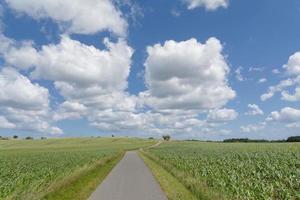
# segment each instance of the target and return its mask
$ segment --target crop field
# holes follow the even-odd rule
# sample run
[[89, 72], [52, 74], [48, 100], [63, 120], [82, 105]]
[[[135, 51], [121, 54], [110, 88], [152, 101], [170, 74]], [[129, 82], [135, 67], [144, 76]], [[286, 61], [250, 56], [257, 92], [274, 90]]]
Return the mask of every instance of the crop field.
[[152, 145], [156, 141], [147, 140], [119, 138], [83, 138], [81, 139], [55, 139], [24, 141], [26, 140], [16, 140], [0, 141], [0, 199], [39, 199], [57, 185], [63, 182], [67, 178], [95, 164], [118, 156], [125, 150], [129, 150]]
[[194, 142], [166, 142], [157, 147], [148, 150], [146, 154], [156, 162], [166, 169], [181, 182], [199, 199], [294, 199], [300, 199], [300, 145], [295, 143], [252, 143], [248, 144], [240, 143], [216, 143]]

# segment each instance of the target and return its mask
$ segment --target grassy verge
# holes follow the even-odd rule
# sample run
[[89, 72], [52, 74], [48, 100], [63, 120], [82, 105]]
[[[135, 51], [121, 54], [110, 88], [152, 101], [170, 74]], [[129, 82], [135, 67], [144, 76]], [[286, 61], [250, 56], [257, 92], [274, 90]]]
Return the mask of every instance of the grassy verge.
[[71, 177], [56, 185], [52, 186], [52, 191], [43, 197], [44, 200], [56, 200], [60, 199], [69, 200], [86, 200], [90, 195], [105, 178], [116, 164], [120, 161], [124, 154], [125, 153], [120, 153], [118, 156], [109, 158], [103, 161], [101, 161], [95, 165], [89, 168], [85, 169]]
[[144, 161], [151, 170], [157, 180], [166, 194], [169, 200], [197, 200], [197, 199], [190, 191], [185, 188], [185, 186], [163, 168], [147, 156], [145, 152], [139, 151], [140, 155]]

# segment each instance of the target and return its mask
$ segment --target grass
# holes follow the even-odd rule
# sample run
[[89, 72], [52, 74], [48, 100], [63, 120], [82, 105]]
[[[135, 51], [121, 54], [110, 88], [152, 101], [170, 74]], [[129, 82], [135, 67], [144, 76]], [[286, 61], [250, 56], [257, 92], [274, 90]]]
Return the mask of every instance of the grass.
[[186, 189], [184, 185], [181, 183], [173, 176], [169, 173], [162, 167], [152, 160], [147, 153], [143, 152], [140, 151], [139, 154], [142, 158], [146, 164], [151, 170], [156, 179], [159, 183], [163, 190], [166, 194], [168, 199], [171, 200], [197, 200], [197, 199], [190, 191]]
[[[83, 180], [87, 182], [96, 182], [100, 180], [93, 179], [89, 176], [97, 172], [96, 167], [100, 170], [99, 166], [108, 164], [107, 160], [117, 157], [120, 153], [125, 151], [149, 146], [155, 144], [155, 140], [130, 139], [126, 138], [73, 138], [71, 139], [53, 139], [28, 141], [22, 140], [16, 140], [0, 141], [0, 199], [14, 199], [31, 200], [40, 199], [50, 192], [52, 193], [48, 198], [56, 196], [54, 190], [62, 187], [67, 196], [67, 187], [73, 188], [77, 188], [80, 181], [76, 184], [76, 180]], [[89, 184], [83, 184], [89, 189]], [[76, 190], [76, 193], [80, 193], [81, 190]], [[103, 172], [109, 172], [104, 170]]]
[[117, 156], [98, 163], [94, 166], [90, 167], [89, 169], [85, 170], [77, 175], [70, 177], [66, 178], [66, 181], [61, 184], [54, 186], [54, 190], [43, 197], [44, 200], [55, 200], [59, 199], [70, 200], [80, 200], [87, 199], [90, 195], [98, 186], [102, 182], [112, 169], [120, 160], [124, 154], [122, 153]]
[[147, 150], [147, 152], [157, 164], [161, 166], [175, 177], [199, 199], [205, 199], [206, 196], [209, 199], [292, 199], [290, 200], [300, 199], [300, 145], [293, 143], [287, 144], [280, 143], [264, 144], [235, 144], [195, 142], [175, 142], [164, 143], [159, 146]]

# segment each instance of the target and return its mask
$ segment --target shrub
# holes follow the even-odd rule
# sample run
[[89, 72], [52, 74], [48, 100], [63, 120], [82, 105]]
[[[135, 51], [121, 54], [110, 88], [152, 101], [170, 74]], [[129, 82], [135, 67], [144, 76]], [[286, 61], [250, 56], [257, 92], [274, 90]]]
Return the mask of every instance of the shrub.
[[27, 140], [33, 140], [33, 137], [28, 136], [24, 139]]
[[171, 136], [169, 135], [163, 135], [162, 137], [165, 141], [169, 141], [171, 138]]
[[288, 137], [287, 142], [300, 142], [300, 136], [290, 136], [292, 137]]
[[16, 135], [13, 136], [14, 139], [18, 139], [18, 136]]

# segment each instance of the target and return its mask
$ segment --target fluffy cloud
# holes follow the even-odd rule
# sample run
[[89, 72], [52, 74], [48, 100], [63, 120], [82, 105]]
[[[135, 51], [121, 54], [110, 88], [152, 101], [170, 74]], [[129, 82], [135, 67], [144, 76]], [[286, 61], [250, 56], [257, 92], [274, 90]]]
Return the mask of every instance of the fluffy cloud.
[[264, 113], [259, 107], [258, 105], [254, 104], [248, 104], [248, 107], [250, 110], [244, 114], [249, 115], [253, 115], [251, 116], [259, 115], [263, 115]]
[[224, 106], [227, 102], [235, 97], [235, 92], [230, 87], [227, 82], [227, 77], [229, 72], [229, 68], [222, 53], [222, 46], [217, 38], [209, 38], [205, 44], [200, 43], [195, 39], [180, 42], [172, 41], [166, 41], [164, 45], [158, 44], [147, 47], [148, 56], [145, 64], [145, 79], [148, 90], [140, 94], [141, 97], [147, 105], [159, 110], [176, 110], [180, 109], [187, 110], [201, 110], [218, 108]]
[[286, 79], [288, 80], [283, 80], [277, 85], [269, 87], [268, 92], [262, 95], [261, 96], [261, 100], [264, 101], [265, 101], [273, 97], [277, 92], [281, 92], [282, 90], [286, 88], [294, 85], [296, 80], [292, 79]]
[[[138, 105], [138, 98], [125, 92], [127, 88], [127, 79], [129, 75], [133, 50], [124, 40], [120, 39], [114, 44], [107, 39], [103, 39], [106, 49], [101, 50], [94, 47], [83, 44], [66, 36], [62, 36], [60, 43], [45, 45], [38, 50], [34, 48], [32, 43], [28, 42], [17, 42], [2, 36], [3, 43], [0, 47], [0, 51], [4, 58], [6, 63], [22, 70], [31, 69], [28, 71], [31, 79], [38, 80], [44, 79], [52, 81], [55, 87], [65, 100], [53, 114], [53, 120], [56, 121], [67, 119], [77, 119], [83, 117], [87, 117], [92, 124], [99, 128], [104, 127], [99, 125], [97, 116], [102, 116], [109, 110], [117, 115], [123, 116], [126, 115], [130, 116], [135, 112]], [[113, 121], [119, 119], [111, 115]], [[118, 124], [120, 129], [127, 127]], [[27, 100], [32, 103], [32, 98]], [[27, 56], [18, 56], [23, 54]]]
[[225, 122], [234, 120], [238, 117], [238, 113], [236, 111], [232, 109], [228, 109], [224, 108], [225, 109], [219, 109], [210, 111], [208, 115], [208, 121], [211, 122]]
[[283, 122], [287, 123], [300, 122], [300, 110], [289, 107], [285, 107], [279, 111], [275, 111], [271, 113], [267, 119], [267, 121], [272, 121]]
[[16, 128], [16, 125], [8, 121], [4, 116], [0, 116], [0, 128], [4, 128], [9, 129]]
[[227, 8], [229, 4], [229, 0], [182, 0], [188, 5], [188, 9], [194, 9], [198, 7], [205, 7], [206, 10], [215, 10], [219, 8], [220, 7]]
[[[289, 77], [288, 79], [280, 81], [280, 83], [274, 86], [269, 87], [268, 92], [262, 95], [261, 96], [261, 101], [265, 101], [273, 97], [277, 92], [281, 92], [281, 96], [282, 100], [291, 101], [299, 101], [300, 99], [300, 52], [296, 52], [296, 53], [289, 57], [287, 64], [283, 65], [283, 69], [285, 69], [286, 73]], [[290, 92], [286, 90], [294, 85], [295, 89], [294, 94], [290, 94]], [[272, 72], [279, 73], [279, 69]]]
[[[116, 91], [122, 91], [127, 88], [127, 80], [130, 70], [131, 58], [133, 51], [124, 40], [120, 39], [117, 43], [111, 43], [108, 39], [104, 39], [104, 43], [107, 49], [102, 51], [92, 46], [88, 46], [66, 36], [62, 36], [60, 44], [51, 44], [42, 46], [39, 51], [27, 42], [19, 45], [3, 36], [1, 40], [7, 43], [0, 49], [7, 64], [14, 66], [19, 69], [25, 69], [32, 68], [30, 75], [32, 79], [43, 79], [55, 81], [55, 86], [60, 90], [63, 96], [67, 98], [84, 96], [85, 97], [94, 95], [94, 93], [103, 94]], [[77, 91], [82, 90], [82, 93]]]
[[242, 126], [240, 127], [242, 132], [246, 133], [250, 133], [257, 132], [264, 129], [266, 125], [266, 124], [264, 121], [263, 123], [257, 124], [251, 124], [244, 126]]
[[24, 130], [29, 130], [48, 133], [55, 134], [59, 134], [63, 132], [57, 127], [53, 127], [47, 122], [50, 118], [49, 109], [49, 94], [47, 89], [42, 87], [37, 84], [33, 84], [30, 80], [13, 69], [9, 68], [3, 68], [0, 73], [0, 85], [1, 89], [0, 94], [0, 114], [6, 118], [1, 117], [0, 122], [1, 126], [4, 126]]
[[112, 43], [107, 39], [103, 40], [108, 50], [100, 50], [92, 46], [88, 46], [77, 41], [73, 40], [63, 35], [61, 41], [58, 45], [51, 45], [43, 46], [41, 51], [38, 52], [38, 57], [37, 62], [31, 64], [37, 66], [30, 76], [37, 79], [46, 79], [61, 82], [68, 83], [70, 87], [85, 87], [90, 86], [91, 90], [110, 91], [119, 90], [123, 90], [127, 88], [127, 79], [130, 70], [131, 58], [133, 51], [123, 40], [120, 40], [116, 43]]
[[296, 52], [296, 53], [289, 57], [288, 63], [287, 64], [282, 67], [287, 70], [288, 74], [293, 75], [300, 75], [300, 52]]
[[69, 33], [87, 34], [91, 34], [102, 31], [107, 30], [112, 32], [118, 35], [125, 35], [127, 28], [127, 22], [123, 18], [122, 13], [115, 7], [114, 3], [110, 0], [62, 0], [25, 0], [5, 0], [10, 8], [14, 9], [17, 13], [24, 13], [36, 19], [43, 19], [50, 18], [57, 23], [64, 29]]

